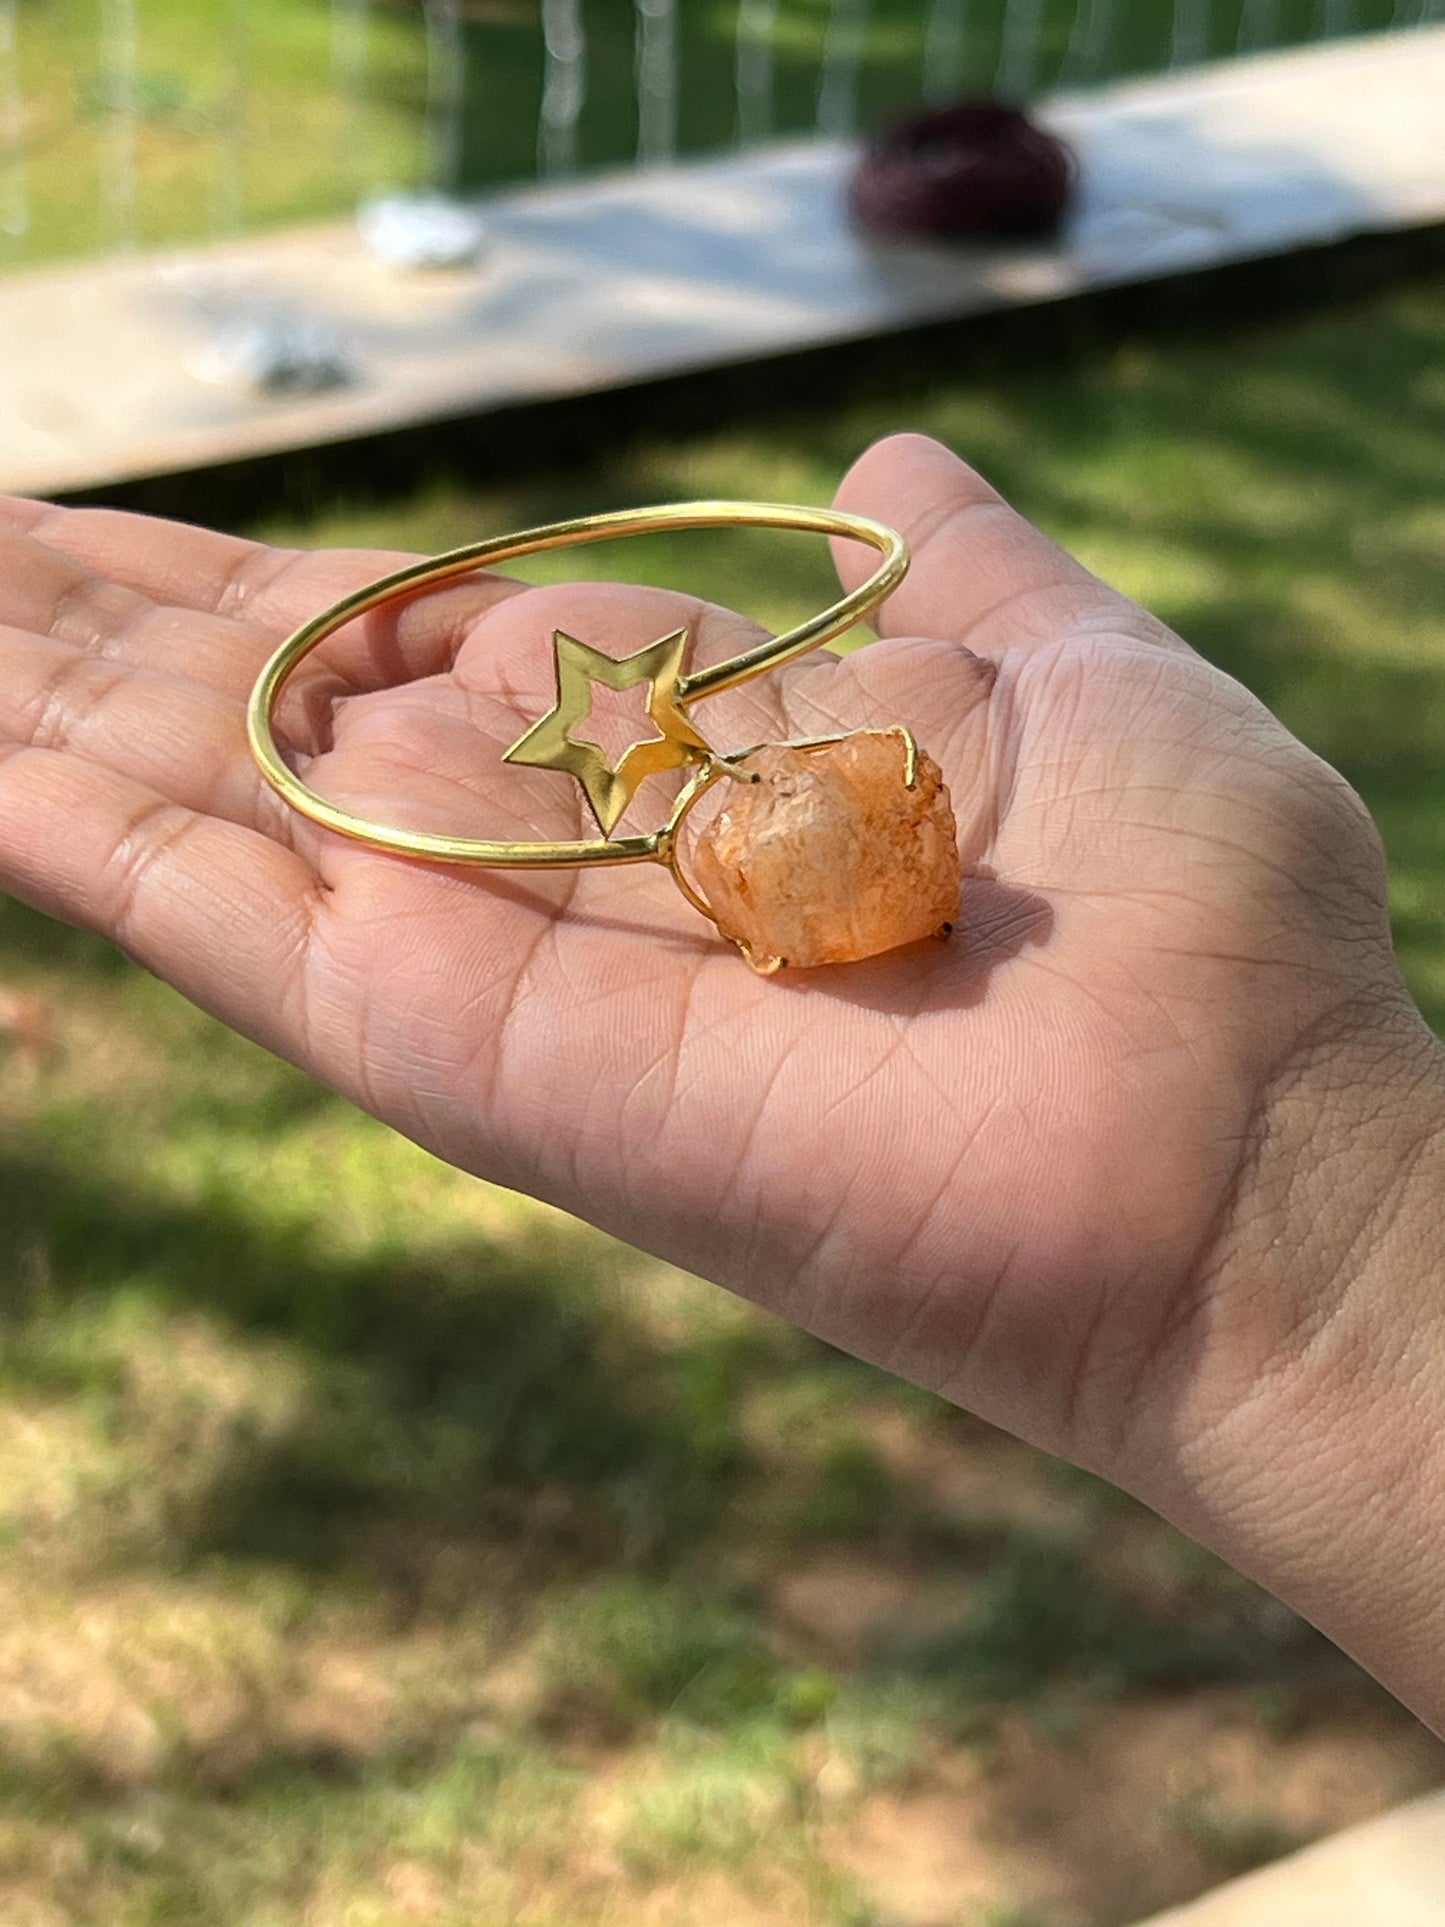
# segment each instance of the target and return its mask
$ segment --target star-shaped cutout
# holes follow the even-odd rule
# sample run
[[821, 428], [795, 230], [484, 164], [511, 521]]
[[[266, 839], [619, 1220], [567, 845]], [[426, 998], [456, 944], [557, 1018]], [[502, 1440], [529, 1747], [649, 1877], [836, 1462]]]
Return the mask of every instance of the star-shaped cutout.
[[[560, 631], [554, 632], [558, 704], [505, 753], [505, 762], [555, 769], [574, 775], [581, 784], [604, 836], [609, 837], [646, 777], [683, 766], [710, 752], [677, 703], [677, 687], [690, 635], [684, 628], [625, 658], [615, 659]], [[571, 731], [590, 714], [594, 684], [620, 692], [648, 683], [647, 714], [662, 734], [631, 746], [614, 767], [597, 744], [574, 740]]]

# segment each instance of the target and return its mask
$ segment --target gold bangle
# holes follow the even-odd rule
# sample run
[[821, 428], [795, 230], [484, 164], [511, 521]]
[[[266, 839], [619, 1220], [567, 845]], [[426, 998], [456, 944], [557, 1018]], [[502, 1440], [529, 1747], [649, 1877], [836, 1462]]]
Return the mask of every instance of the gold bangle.
[[[662, 665], [655, 678], [632, 670], [639, 657], [625, 659], [633, 685], [651, 680], [658, 706], [679, 708], [743, 683], [839, 636], [873, 611], [902, 581], [911, 560], [902, 537], [878, 522], [834, 511], [760, 503], [716, 501], [668, 505], [579, 518], [472, 544], [396, 572], [341, 600], [295, 632], [267, 663], [252, 692], [247, 717], [251, 749], [267, 781], [296, 810], [339, 834], [389, 852], [451, 863], [511, 867], [561, 867], [657, 860], [665, 827], [646, 835], [575, 842], [520, 843], [474, 840], [399, 829], [363, 819], [316, 794], [289, 769], [274, 742], [273, 721], [283, 685], [307, 655], [347, 623], [403, 596], [527, 556], [621, 537], [739, 525], [808, 532], [863, 541], [881, 552], [885, 560], [867, 582], [821, 614], [731, 660], [684, 676], [680, 661]], [[583, 697], [590, 686], [581, 658], [563, 644], [559, 649], [559, 706], [544, 723], [556, 720], [561, 738], [587, 712], [564, 713], [568, 682]], [[509, 759], [535, 734], [535, 729], [506, 753]]]
[[[705, 741], [686, 712], [691, 704], [753, 679], [845, 633], [889, 596], [907, 573], [910, 557], [904, 538], [880, 522], [838, 511], [754, 502], [704, 501], [594, 515], [489, 539], [405, 568], [353, 593], [302, 626], [272, 655], [253, 688], [246, 716], [250, 747], [265, 779], [295, 810], [329, 830], [387, 853], [451, 864], [556, 868], [653, 861], [667, 865], [690, 902], [715, 921], [721, 920], [677, 866], [678, 830], [703, 793], [723, 775], [756, 784], [759, 773], [742, 767], [755, 749], [724, 756]], [[367, 820], [317, 794], [288, 767], [274, 739], [274, 718], [286, 680], [313, 650], [348, 623], [397, 599], [522, 557], [627, 536], [731, 526], [808, 532], [863, 542], [881, 553], [880, 566], [862, 586], [809, 620], [722, 663], [688, 673], [683, 670], [690, 632], [682, 629], [625, 659], [614, 659], [559, 631], [553, 634], [559, 696], [555, 707], [506, 752], [503, 760], [562, 770], [578, 779], [603, 833], [599, 839], [529, 842], [479, 840], [399, 828]], [[597, 746], [572, 739], [571, 730], [589, 714], [594, 684], [626, 690], [647, 684], [649, 715], [660, 734], [629, 749], [614, 767]], [[611, 833], [646, 776], [691, 765], [693, 770], [665, 824], [645, 834], [614, 837]], [[760, 969], [784, 962], [729, 931]], [[906, 787], [916, 787], [917, 747], [904, 731]], [[813, 752], [828, 746], [814, 741], [794, 749]]]

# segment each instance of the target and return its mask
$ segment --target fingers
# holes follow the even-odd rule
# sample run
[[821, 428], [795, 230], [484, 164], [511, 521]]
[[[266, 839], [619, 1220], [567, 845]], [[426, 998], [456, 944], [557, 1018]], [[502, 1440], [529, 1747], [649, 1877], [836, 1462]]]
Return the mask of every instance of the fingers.
[[[257, 776], [244, 741], [242, 707], [262, 661], [284, 628], [384, 573], [402, 558], [369, 554], [285, 555], [145, 518], [8, 504], [0, 513], [0, 740], [78, 756], [184, 806], [289, 840], [292, 826]], [[671, 592], [584, 583], [532, 590], [508, 581], [481, 577], [399, 602], [353, 624], [304, 666], [283, 698], [277, 733], [289, 750], [329, 753], [314, 778], [334, 800], [388, 797], [382, 819], [486, 835], [477, 814], [496, 815], [519, 841], [531, 834], [576, 835], [573, 786], [543, 776], [519, 785], [518, 772], [494, 770], [504, 749], [556, 699], [552, 632], [564, 627], [611, 655], [627, 655], [680, 626], [693, 631], [692, 665], [716, 662], [752, 648], [765, 632], [732, 613]], [[784, 678], [770, 678], [708, 702], [699, 724], [721, 750], [778, 736]], [[649, 822], [674, 782], [636, 805]], [[359, 701], [352, 728], [338, 736], [337, 721]], [[199, 605], [243, 606], [245, 614], [220, 614]], [[182, 599], [179, 607], [150, 599], [161, 591]]]
[[246, 744], [243, 707], [218, 692], [184, 679], [99, 659], [26, 632], [0, 628], [0, 743], [65, 753], [104, 765], [186, 807], [277, 834], [284, 830], [281, 806], [262, 779]]
[[[274, 606], [281, 622], [294, 590], [293, 571], [305, 575], [310, 556], [182, 523], [111, 510], [71, 509], [10, 498], [0, 500], [0, 530], [25, 534], [68, 558], [90, 575], [125, 585], [151, 602], [201, 612], [236, 616], [257, 614], [257, 604]], [[378, 576], [415, 558], [378, 555], [372, 574]], [[296, 616], [290, 628], [328, 604], [324, 601]]]
[[[1059, 638], [1094, 604], [1128, 606], [1078, 562], [1016, 512], [983, 478], [939, 443], [919, 435], [899, 435], [874, 445], [853, 467], [838, 493], [839, 507], [873, 516], [897, 528], [909, 542], [914, 557], [909, 575], [881, 612], [880, 630], [887, 635], [927, 635], [962, 642], [989, 656]], [[848, 588], [864, 580], [870, 566], [869, 554], [857, 543], [840, 542], [834, 544], [840, 575]]]
[[320, 894], [314, 874], [297, 854], [248, 829], [189, 810], [141, 782], [58, 751], [0, 742], [0, 888], [51, 916], [101, 932], [204, 1008], [271, 1048], [294, 1058], [304, 1053], [304, 971]]
[[[276, 550], [181, 525], [103, 511], [73, 511], [0, 501], [0, 621], [63, 641], [80, 650], [177, 674], [243, 699], [280, 638], [349, 594], [415, 559], [398, 553], [330, 551], [313, 554]], [[449, 666], [469, 626], [495, 605], [523, 591], [522, 586], [500, 577], [480, 576], [390, 605], [354, 623], [323, 646], [297, 679], [339, 694], [429, 675]]]
[[[117, 511], [65, 508], [0, 497], [0, 540], [20, 534], [72, 565], [66, 578], [76, 603], [83, 608], [87, 583], [128, 592], [144, 607], [163, 607], [250, 624], [259, 633], [284, 635], [360, 587], [419, 560], [409, 552], [327, 550], [315, 552], [279, 548], [187, 524]], [[504, 593], [517, 586], [502, 582]]]
[[100, 576], [56, 550], [19, 531], [0, 529], [0, 621], [82, 647], [94, 647], [100, 640], [121, 637], [154, 606], [150, 599], [118, 582]]
[[268, 632], [251, 631], [232, 621], [162, 604], [123, 581], [111, 578], [14, 527], [14, 518], [0, 517], [0, 624], [8, 625], [13, 636], [26, 631], [82, 654], [184, 677], [242, 700], [276, 639]]

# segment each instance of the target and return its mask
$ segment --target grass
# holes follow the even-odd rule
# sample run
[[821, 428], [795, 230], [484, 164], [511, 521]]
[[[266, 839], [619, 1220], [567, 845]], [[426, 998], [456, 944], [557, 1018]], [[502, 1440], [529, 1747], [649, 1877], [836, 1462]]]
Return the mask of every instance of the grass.
[[[0, 1037], [0, 1912], [14, 1927], [519, 1923], [1028, 1922], [1030, 1927], [1114, 1927], [1442, 1777], [1445, 1759], [1391, 1703], [1273, 1604], [1127, 1500], [691, 1281], [507, 1194], [465, 1180], [210, 1023], [98, 944], [0, 904], [0, 986], [55, 1013], [55, 1055]], [[824, 500], [859, 446], [900, 422], [932, 429], [972, 455], [1032, 515], [1251, 685], [1358, 783], [1385, 829], [1403, 962], [1427, 1015], [1445, 1029], [1445, 678], [1438, 654], [1445, 281], [1437, 277], [1314, 318], [1186, 339], [1076, 344], [1055, 366], [881, 370], [871, 390], [744, 424], [602, 451], [590, 467], [513, 482], [442, 476], [408, 501], [333, 506], [281, 538], [441, 547], [488, 530], [579, 509], [705, 492]], [[750, 600], [777, 622], [822, 598], [827, 562], [812, 548], [744, 534], [598, 552], [598, 566]]]
[[139, 6], [133, 198], [126, 191], [128, 117], [104, 58], [99, 9], [57, 0], [21, 0], [16, 54], [23, 93], [23, 167], [30, 222], [24, 234], [0, 233], [0, 268], [117, 248], [155, 246], [333, 213], [385, 182], [414, 180], [423, 166], [424, 47], [408, 14], [379, 8], [370, 40], [374, 81], [363, 142], [357, 139], [351, 106], [332, 80], [329, 14], [321, 0], [146, 0]]
[[[133, 85], [106, 54], [101, 8], [57, 0], [20, 0], [16, 58], [23, 106], [15, 127], [0, 122], [0, 268], [109, 249], [170, 244], [344, 211], [370, 192], [436, 179], [444, 142], [435, 110], [428, 114], [428, 62], [420, 0], [373, 0], [359, 69], [334, 29], [332, 0], [143, 0]], [[1241, 35], [1286, 46], [1319, 31], [1315, 0], [1277, 0], [1269, 20], [1246, 0], [1212, 0], [1192, 11], [1161, 0], [1041, 0], [1028, 41], [1015, 41], [1006, 0], [982, 0], [961, 10], [954, 53], [941, 46], [947, 88], [1021, 94], [1232, 52]], [[829, 33], [829, 0], [779, 0], [768, 124], [781, 133], [813, 127], [830, 72], [865, 127], [915, 106], [924, 88], [922, 0], [866, 0], [860, 34]], [[474, 189], [533, 176], [544, 78], [538, 0], [477, 0], [464, 11], [465, 115], [454, 184]], [[677, 135], [683, 153], [728, 147], [739, 135], [735, 89], [739, 0], [684, 0], [679, 9]], [[587, 90], [577, 130], [577, 161], [583, 168], [627, 163], [639, 146], [634, 11], [623, 0], [586, 0]], [[1351, 25], [1368, 31], [1392, 24], [1391, 0], [1354, 0]], [[1174, 35], [1187, 14], [1190, 38], [1182, 50]]]

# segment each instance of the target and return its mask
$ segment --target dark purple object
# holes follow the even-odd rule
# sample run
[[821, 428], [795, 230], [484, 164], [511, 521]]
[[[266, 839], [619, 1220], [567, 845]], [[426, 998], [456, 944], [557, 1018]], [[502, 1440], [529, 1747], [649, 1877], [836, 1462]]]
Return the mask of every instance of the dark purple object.
[[1054, 232], [1067, 206], [1074, 176], [1072, 157], [1062, 143], [1033, 125], [1021, 111], [989, 101], [969, 101], [917, 117], [876, 138], [867, 149], [850, 186], [851, 211], [858, 225], [870, 234], [885, 237], [1021, 236]]

